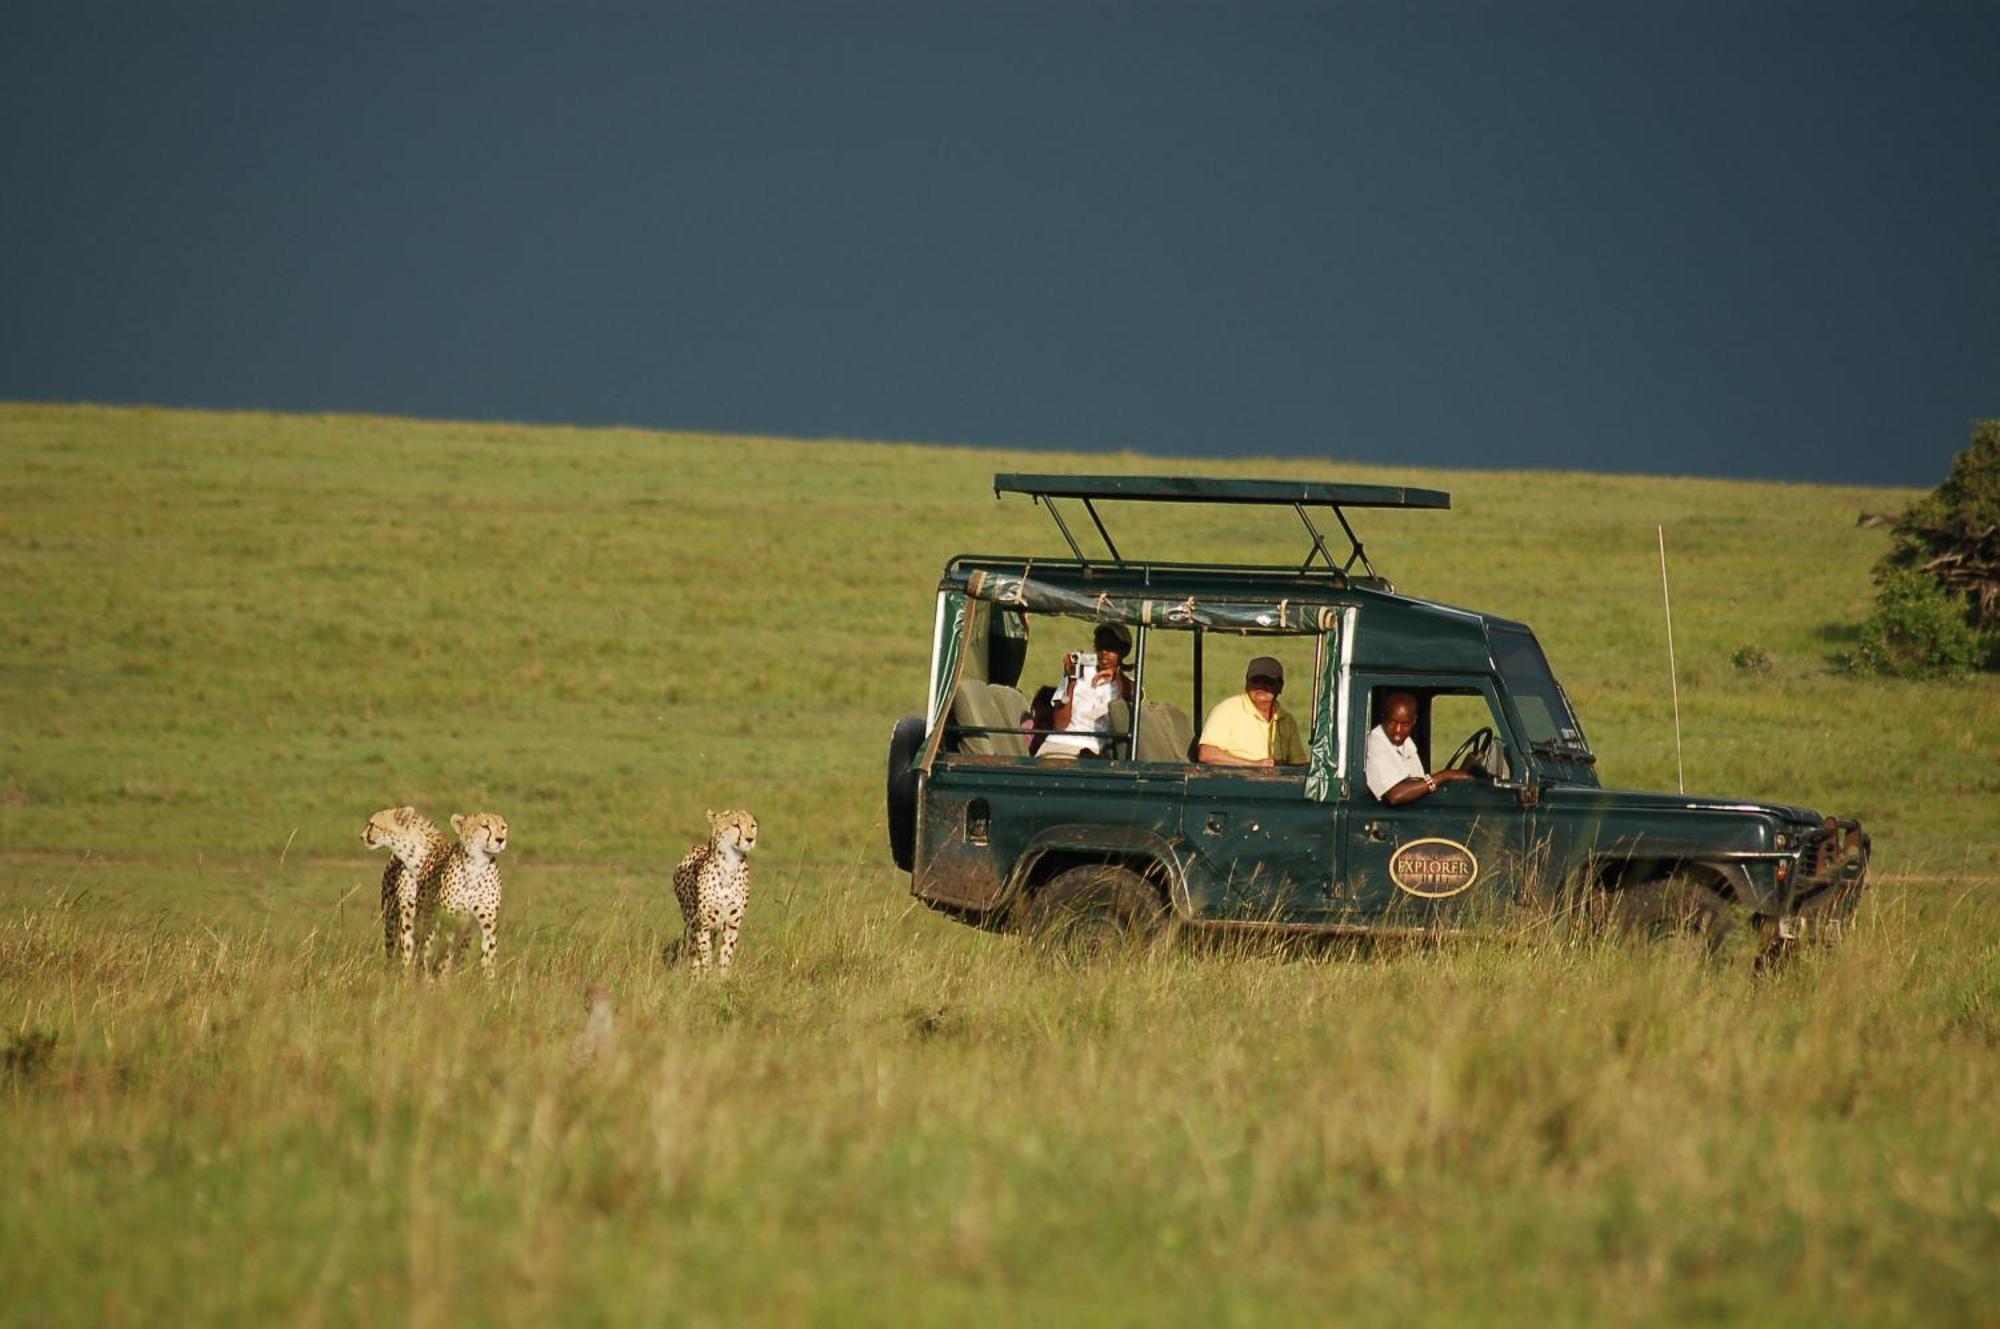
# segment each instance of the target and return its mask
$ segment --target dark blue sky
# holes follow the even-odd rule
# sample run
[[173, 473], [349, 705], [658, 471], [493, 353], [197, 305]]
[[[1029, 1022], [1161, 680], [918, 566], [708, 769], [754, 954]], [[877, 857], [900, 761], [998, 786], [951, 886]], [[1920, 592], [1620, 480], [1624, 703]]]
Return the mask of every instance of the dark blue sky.
[[118, 4], [0, 4], [0, 398], [346, 411], [1189, 454], [1280, 454], [1369, 461], [1936, 483], [1977, 416], [2000, 415], [2000, 4], [1805, 3], [977, 4], [444, 5]]

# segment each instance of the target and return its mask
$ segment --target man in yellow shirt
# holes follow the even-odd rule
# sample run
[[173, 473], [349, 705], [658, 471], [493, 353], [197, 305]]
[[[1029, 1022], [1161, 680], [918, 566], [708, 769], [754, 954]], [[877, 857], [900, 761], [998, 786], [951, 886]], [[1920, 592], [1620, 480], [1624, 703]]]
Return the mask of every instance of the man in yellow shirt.
[[1277, 702], [1285, 684], [1282, 662], [1268, 655], [1253, 658], [1246, 668], [1245, 692], [1223, 701], [1211, 711], [1201, 733], [1198, 746], [1199, 761], [1206, 764], [1270, 768], [1307, 763], [1308, 753], [1294, 718]]

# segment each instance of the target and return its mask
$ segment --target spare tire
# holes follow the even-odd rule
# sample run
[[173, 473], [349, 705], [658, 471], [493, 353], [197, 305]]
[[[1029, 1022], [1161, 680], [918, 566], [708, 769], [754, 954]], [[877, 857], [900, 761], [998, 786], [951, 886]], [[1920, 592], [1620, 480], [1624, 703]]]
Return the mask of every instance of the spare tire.
[[892, 856], [899, 869], [906, 871], [913, 870], [917, 816], [917, 798], [920, 773], [911, 767], [925, 740], [925, 716], [909, 715], [898, 721], [893, 729], [888, 754], [886, 791], [888, 835]]

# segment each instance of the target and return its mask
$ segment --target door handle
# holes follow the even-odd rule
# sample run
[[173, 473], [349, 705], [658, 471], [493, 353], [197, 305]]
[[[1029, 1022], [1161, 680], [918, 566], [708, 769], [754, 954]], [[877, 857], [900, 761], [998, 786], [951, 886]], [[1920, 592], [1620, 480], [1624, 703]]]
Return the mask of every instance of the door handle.
[[1386, 839], [1381, 822], [1374, 820], [1370, 820], [1364, 824], [1363, 830], [1366, 837], [1370, 842], [1383, 843]]

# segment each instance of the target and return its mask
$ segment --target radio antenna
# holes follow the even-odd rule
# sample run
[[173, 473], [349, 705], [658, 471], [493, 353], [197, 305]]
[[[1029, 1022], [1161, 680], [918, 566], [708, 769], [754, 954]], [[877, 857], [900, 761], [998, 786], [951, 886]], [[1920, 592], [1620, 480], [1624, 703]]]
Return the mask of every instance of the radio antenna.
[[1658, 542], [1669, 657], [1670, 682], [1672, 687], [1677, 776], [1677, 790], [1684, 796], [1685, 786], [1677, 677], [1673, 640], [1670, 596], [1669, 591], [1663, 525], [1656, 527]]

